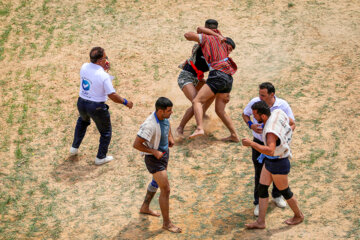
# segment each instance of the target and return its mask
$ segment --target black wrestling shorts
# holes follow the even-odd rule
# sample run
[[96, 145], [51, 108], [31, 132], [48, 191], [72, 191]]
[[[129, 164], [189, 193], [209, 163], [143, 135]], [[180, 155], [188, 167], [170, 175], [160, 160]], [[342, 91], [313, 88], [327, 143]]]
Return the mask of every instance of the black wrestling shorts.
[[276, 174], [287, 175], [290, 171], [290, 162], [288, 158], [270, 159], [266, 158], [264, 159], [265, 163], [265, 168], [272, 174]]
[[145, 155], [145, 163], [148, 170], [151, 174], [153, 174], [160, 171], [166, 170], [167, 168], [169, 157], [169, 150], [167, 150], [160, 159], [158, 159], [153, 155]]
[[215, 70], [210, 71], [207, 81], [206, 82], [206, 83], [210, 88], [214, 94], [221, 93], [230, 93], [232, 88], [233, 80], [232, 76], [220, 71], [216, 70]]

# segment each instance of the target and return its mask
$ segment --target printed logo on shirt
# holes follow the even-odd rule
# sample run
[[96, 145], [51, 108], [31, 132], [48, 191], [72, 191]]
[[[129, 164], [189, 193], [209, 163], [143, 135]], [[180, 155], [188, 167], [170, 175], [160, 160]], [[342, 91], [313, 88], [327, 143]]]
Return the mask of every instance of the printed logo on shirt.
[[82, 81], [82, 87], [85, 91], [89, 91], [90, 89], [90, 81], [86, 80], [88, 79], [83, 78]]

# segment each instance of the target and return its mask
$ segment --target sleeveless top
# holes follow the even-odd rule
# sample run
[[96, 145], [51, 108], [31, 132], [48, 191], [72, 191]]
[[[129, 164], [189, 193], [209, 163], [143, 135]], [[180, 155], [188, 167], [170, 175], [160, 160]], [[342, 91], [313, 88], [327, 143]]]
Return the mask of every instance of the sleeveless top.
[[266, 137], [267, 133], [272, 133], [276, 135], [279, 139], [280, 140], [280, 144], [276, 146], [274, 154], [274, 156], [278, 156], [280, 158], [287, 158], [285, 157], [291, 158], [292, 156], [290, 146], [291, 141], [292, 137], [292, 130], [289, 124], [289, 118], [286, 114], [286, 113], [279, 109], [277, 109], [272, 112], [263, 129], [263, 134], [262, 136], [264, 144], [267, 145], [266, 141]]

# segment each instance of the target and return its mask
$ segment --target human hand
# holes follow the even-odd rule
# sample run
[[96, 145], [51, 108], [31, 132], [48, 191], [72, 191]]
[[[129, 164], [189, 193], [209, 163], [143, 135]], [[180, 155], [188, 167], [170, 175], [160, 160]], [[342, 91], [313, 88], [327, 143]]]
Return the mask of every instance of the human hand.
[[108, 61], [106, 61], [104, 68], [104, 69], [107, 73], [110, 69], [110, 62]]
[[128, 100], [127, 104], [124, 106], [126, 106], [130, 109], [132, 109], [133, 105], [133, 102]]
[[251, 127], [251, 129], [255, 132], [259, 134], [261, 134], [263, 130], [262, 128], [262, 124], [252, 124]]
[[158, 159], [160, 159], [164, 154], [164, 153], [157, 150], [155, 150], [153, 155]]
[[219, 34], [219, 38], [221, 42], [222, 43], [226, 41], [226, 37], [223, 36]]
[[169, 147], [173, 147], [175, 143], [174, 139], [170, 138], [169, 139], [168, 141]]
[[245, 146], [251, 146], [252, 141], [248, 139], [242, 139], [242, 145]]

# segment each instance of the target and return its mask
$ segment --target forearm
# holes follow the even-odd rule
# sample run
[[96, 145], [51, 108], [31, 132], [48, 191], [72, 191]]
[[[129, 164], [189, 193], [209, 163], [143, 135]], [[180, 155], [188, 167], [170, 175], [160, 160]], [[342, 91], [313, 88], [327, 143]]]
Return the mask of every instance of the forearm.
[[221, 35], [215, 32], [210, 29], [203, 27], [198, 27], [197, 29], [197, 33], [200, 33], [198, 34], [202, 33], [208, 35], [219, 37], [223, 37]]
[[155, 151], [157, 150], [149, 148], [143, 144], [135, 141], [133, 145], [134, 148], [142, 152], [151, 153], [149, 154], [155, 155]]
[[289, 118], [289, 124], [293, 132], [295, 130], [296, 124], [295, 126], [295, 121], [293, 119]]
[[273, 156], [274, 154], [274, 150], [276, 150], [269, 147], [270, 146], [261, 145], [255, 142], [251, 142], [250, 146], [256, 150], [261, 153], [269, 156]]
[[248, 125], [248, 122], [251, 121], [250, 116], [248, 116], [243, 113], [242, 112], [242, 117], [245, 123]]
[[116, 93], [111, 93], [113, 94], [109, 94], [108, 96], [110, 99], [116, 103], [124, 104], [125, 101], [124, 98], [123, 98], [119, 95]]

